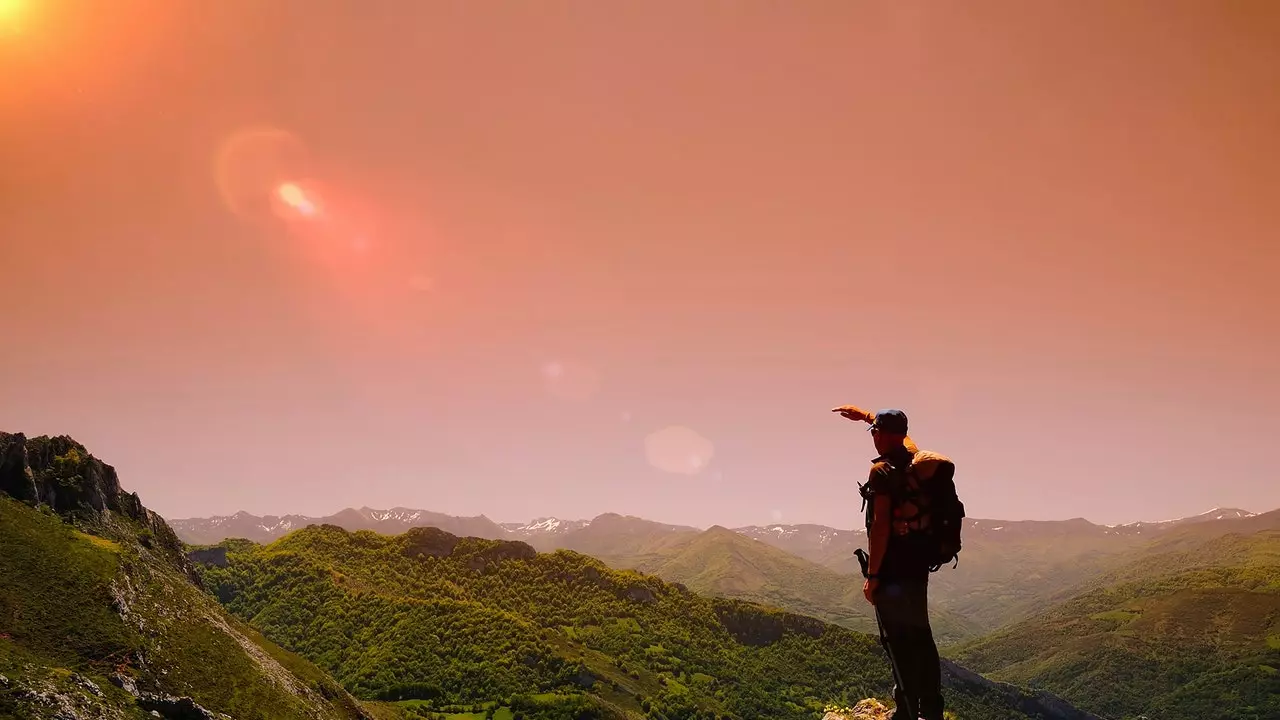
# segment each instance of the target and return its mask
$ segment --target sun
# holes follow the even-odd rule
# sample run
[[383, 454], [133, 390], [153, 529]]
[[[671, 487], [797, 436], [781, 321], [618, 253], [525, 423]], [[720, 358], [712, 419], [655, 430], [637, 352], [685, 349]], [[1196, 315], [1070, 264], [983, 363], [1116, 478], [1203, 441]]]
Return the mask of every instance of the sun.
[[297, 183], [287, 182], [278, 186], [276, 192], [277, 197], [286, 205], [305, 217], [311, 217], [317, 214], [317, 207], [307, 194]]
[[0, 22], [6, 23], [19, 19], [27, 4], [27, 0], [0, 0]]
[[0, 0], [0, 40], [8, 39], [16, 40], [31, 33], [40, 10], [39, 6], [33, 6], [33, 0]]

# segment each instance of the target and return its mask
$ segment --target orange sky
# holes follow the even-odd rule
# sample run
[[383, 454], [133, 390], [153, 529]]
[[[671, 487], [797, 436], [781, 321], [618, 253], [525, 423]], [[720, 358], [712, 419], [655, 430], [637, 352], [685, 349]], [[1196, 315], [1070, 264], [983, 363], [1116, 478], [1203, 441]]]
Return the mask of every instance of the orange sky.
[[646, 3], [220, 2], [11, 2], [0, 18], [0, 328], [0, 429], [73, 435], [117, 469], [150, 506], [171, 517], [233, 512], [326, 514], [348, 505], [409, 506], [509, 520], [615, 511], [695, 525], [811, 521], [848, 527], [858, 524], [856, 488], [873, 453], [867, 433], [827, 412], [839, 403], [906, 408], [921, 446], [953, 456], [970, 515], [1007, 518], [1165, 519], [1228, 504], [1258, 511], [1280, 506], [1280, 487], [1263, 451], [1276, 445], [1280, 290], [1280, 4], [1269, 2], [668, 2]]

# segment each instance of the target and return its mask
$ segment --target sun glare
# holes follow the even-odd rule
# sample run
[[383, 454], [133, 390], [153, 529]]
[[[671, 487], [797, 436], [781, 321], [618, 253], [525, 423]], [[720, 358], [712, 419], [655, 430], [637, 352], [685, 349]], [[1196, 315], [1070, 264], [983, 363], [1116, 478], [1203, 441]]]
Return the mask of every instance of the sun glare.
[[316, 214], [316, 206], [307, 196], [304, 190], [295, 183], [283, 183], [277, 189], [277, 195], [281, 201], [301, 214], [309, 217]]
[[17, 24], [21, 18], [27, 4], [27, 0], [0, 0], [0, 23], [6, 27]]

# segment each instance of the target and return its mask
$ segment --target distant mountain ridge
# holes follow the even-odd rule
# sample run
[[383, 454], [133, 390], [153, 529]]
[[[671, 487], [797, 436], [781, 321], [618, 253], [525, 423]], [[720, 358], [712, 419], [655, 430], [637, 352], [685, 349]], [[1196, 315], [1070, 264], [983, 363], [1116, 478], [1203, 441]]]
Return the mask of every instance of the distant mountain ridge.
[[[170, 523], [186, 543], [211, 544], [236, 536], [264, 544], [308, 525], [334, 525], [351, 531], [368, 530], [391, 536], [416, 527], [435, 527], [458, 536], [523, 541], [543, 553], [565, 548], [598, 558], [615, 567], [639, 569], [691, 587], [695, 591], [764, 602], [861, 629], [864, 620], [857, 594], [847, 589], [860, 583], [854, 551], [866, 545], [864, 528], [845, 530], [817, 524], [772, 524], [733, 528], [731, 533], [760, 542], [760, 548], [698, 538], [719, 528], [705, 530], [608, 512], [588, 521], [543, 517], [527, 523], [498, 524], [484, 516], [465, 518], [410, 508], [379, 509], [348, 509], [322, 519], [302, 516], [259, 517], [243, 513], [221, 518], [175, 520]], [[958, 569], [945, 568], [932, 576], [931, 593], [939, 613], [950, 640], [961, 640], [1026, 618], [1076, 594], [1093, 579], [1141, 555], [1149, 545], [1171, 550], [1191, 546], [1219, 535], [1280, 526], [1280, 511], [1259, 514], [1236, 508], [1216, 508], [1197, 515], [1166, 521], [1103, 525], [1080, 518], [1056, 521], [967, 519]], [[793, 557], [786, 562], [763, 551], [767, 545]]]
[[351, 531], [370, 530], [384, 534], [399, 534], [412, 527], [435, 527], [460, 536], [480, 537], [486, 539], [509, 539], [512, 533], [485, 516], [461, 517], [426, 510], [398, 507], [385, 510], [362, 507], [358, 509], [347, 508], [328, 516], [316, 517], [294, 514], [282, 516], [257, 516], [241, 510], [233, 515], [170, 520], [169, 524], [183, 541], [193, 545], [214, 544], [228, 538], [242, 538], [261, 543], [269, 542], [296, 530], [312, 525], [332, 524]]
[[[535, 518], [527, 522], [496, 522], [485, 516], [455, 516], [423, 509], [396, 507], [384, 511], [367, 507], [347, 508], [328, 516], [283, 515], [254, 515], [243, 510], [232, 515], [175, 519], [168, 521], [180, 538], [191, 544], [211, 544], [233, 537], [268, 542], [307, 525], [333, 524], [352, 531], [366, 529], [394, 535], [413, 527], [437, 527], [453, 534], [491, 539], [517, 539], [542, 541], [547, 538], [564, 537], [587, 528], [600, 519], [630, 518], [673, 532], [696, 532], [709, 528], [661, 523], [615, 513], [605, 513], [591, 519], [567, 519], [549, 516]], [[1008, 531], [1022, 533], [1067, 527], [1108, 535], [1130, 535], [1169, 529], [1195, 523], [1255, 517], [1257, 513], [1237, 508], [1215, 508], [1193, 516], [1161, 521], [1141, 521], [1111, 525], [1099, 524], [1080, 518], [1061, 520], [1006, 520], [971, 518], [967, 520], [966, 534]], [[733, 527], [734, 531], [786, 550], [846, 545], [857, 548], [865, 535], [864, 528], [843, 529], [819, 524], [774, 524]]]

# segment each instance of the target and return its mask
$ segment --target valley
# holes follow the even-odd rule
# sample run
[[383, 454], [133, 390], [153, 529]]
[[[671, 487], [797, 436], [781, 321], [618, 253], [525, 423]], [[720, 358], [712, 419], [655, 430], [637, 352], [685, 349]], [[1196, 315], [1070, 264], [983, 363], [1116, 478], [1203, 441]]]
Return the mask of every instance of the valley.
[[[820, 525], [779, 525], [700, 529], [611, 513], [576, 522], [544, 517], [527, 523], [495, 523], [484, 517], [462, 518], [400, 507], [387, 511], [351, 508], [324, 518], [289, 517], [288, 529], [317, 523], [394, 535], [414, 527], [433, 526], [459, 535], [524, 541], [542, 552], [568, 548], [603, 560], [614, 567], [642, 570], [705, 593], [758, 601], [863, 630], [872, 629], [870, 611], [860, 599], [862, 581], [853, 551], [866, 545], [864, 529], [843, 530]], [[1040, 612], [1084, 589], [1090, 581], [1125, 565], [1134, 558], [1177, 542], [1196, 543], [1254, 528], [1280, 527], [1280, 512], [1256, 514], [1244, 510], [1221, 508], [1183, 519], [1105, 526], [1078, 519], [1054, 521], [967, 520], [959, 566], [943, 568], [931, 577], [931, 602], [936, 609], [942, 638], [948, 643], [972, 638]], [[194, 545], [238, 536], [264, 543], [286, 534], [279, 518], [239, 514], [235, 516], [173, 521], [176, 532]]]
[[[861, 545], [862, 533], [814, 526], [691, 529], [613, 513], [574, 523], [545, 519], [517, 526], [414, 510], [348, 510], [323, 519], [233, 517], [166, 522], [120, 488], [112, 469], [71, 439], [0, 435], [0, 677], [0, 709], [21, 718], [141, 717], [155, 707], [162, 717], [184, 717], [178, 707], [198, 707], [211, 718], [430, 718], [449, 717], [814, 719], [825, 706], [887, 696], [891, 682], [858, 577], [841, 571], [844, 554]], [[934, 575], [933, 620], [945, 649], [944, 674], [949, 706], [959, 719], [1119, 720], [1268, 719], [1280, 711], [1280, 514], [1223, 510], [1174, 522], [1108, 527], [1082, 522], [971, 522], [960, 565]]]

